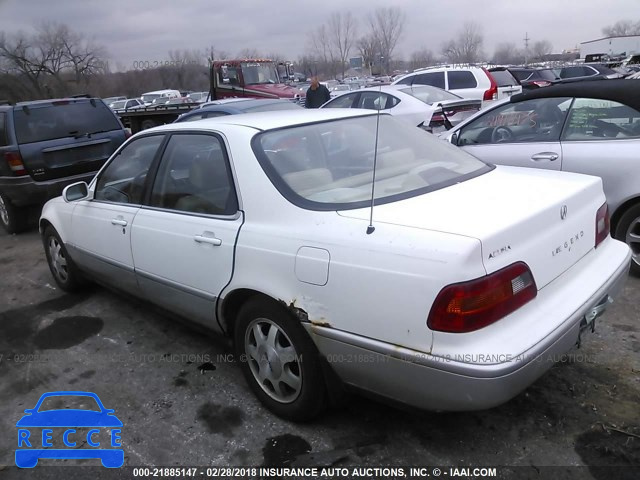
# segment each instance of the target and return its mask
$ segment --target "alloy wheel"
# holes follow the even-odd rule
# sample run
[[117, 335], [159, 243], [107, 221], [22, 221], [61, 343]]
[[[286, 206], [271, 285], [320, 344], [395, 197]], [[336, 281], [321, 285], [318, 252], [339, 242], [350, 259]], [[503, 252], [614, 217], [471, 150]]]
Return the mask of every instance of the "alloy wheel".
[[69, 276], [67, 261], [65, 257], [60, 243], [56, 237], [50, 236], [48, 242], [48, 247], [50, 259], [50, 263], [56, 277], [63, 283], [64, 283], [68, 280]]
[[640, 266], [640, 216], [632, 221], [628, 228], [626, 233], [625, 240], [627, 244], [631, 248], [632, 252], [632, 260], [636, 265]]
[[265, 393], [275, 400], [282, 403], [290, 403], [296, 400], [302, 391], [302, 370], [295, 347], [283, 329], [274, 322], [265, 318], [257, 318], [250, 323], [245, 332], [245, 351], [247, 356], [246, 360], [255, 379]]
[[2, 196], [0, 194], [0, 219], [4, 225], [8, 225], [9, 223], [9, 215], [7, 207], [4, 200]]

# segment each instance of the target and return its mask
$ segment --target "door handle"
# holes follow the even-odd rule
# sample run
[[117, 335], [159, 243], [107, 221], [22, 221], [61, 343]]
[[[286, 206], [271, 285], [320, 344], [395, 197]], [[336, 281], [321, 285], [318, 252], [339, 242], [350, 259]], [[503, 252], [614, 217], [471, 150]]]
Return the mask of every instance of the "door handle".
[[545, 160], [548, 161], [553, 161], [557, 160], [559, 157], [558, 153], [552, 152], [540, 152], [542, 153], [538, 153], [531, 156], [531, 160], [536, 161], [541, 161]]
[[123, 219], [117, 218], [111, 220], [112, 225], [125, 226], [127, 225], [127, 221]]
[[198, 243], [207, 243], [215, 246], [219, 246], [222, 245], [222, 240], [214, 236], [196, 235], [195, 237], [194, 235], [194, 240]]

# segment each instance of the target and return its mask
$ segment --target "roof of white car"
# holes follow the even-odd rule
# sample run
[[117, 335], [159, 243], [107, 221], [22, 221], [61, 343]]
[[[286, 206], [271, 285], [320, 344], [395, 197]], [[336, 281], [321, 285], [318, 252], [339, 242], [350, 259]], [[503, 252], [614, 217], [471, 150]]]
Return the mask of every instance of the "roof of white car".
[[200, 130], [217, 129], [221, 125], [230, 125], [243, 126], [261, 130], [265, 130], [337, 119], [371, 115], [370, 111], [358, 109], [298, 109], [294, 110], [286, 110], [230, 115], [204, 119], [192, 122], [169, 124], [154, 128], [153, 131], [176, 130]]

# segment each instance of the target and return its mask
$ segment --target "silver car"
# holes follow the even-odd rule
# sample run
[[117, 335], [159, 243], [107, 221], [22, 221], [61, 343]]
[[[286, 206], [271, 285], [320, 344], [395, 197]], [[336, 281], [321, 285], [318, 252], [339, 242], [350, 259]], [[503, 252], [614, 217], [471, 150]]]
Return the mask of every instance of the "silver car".
[[627, 243], [633, 251], [632, 272], [640, 276], [640, 90], [637, 83], [624, 80], [596, 80], [558, 85], [526, 92], [486, 108], [441, 136], [482, 160], [495, 164], [558, 170], [594, 175], [602, 178], [611, 217], [611, 232], [614, 237]]

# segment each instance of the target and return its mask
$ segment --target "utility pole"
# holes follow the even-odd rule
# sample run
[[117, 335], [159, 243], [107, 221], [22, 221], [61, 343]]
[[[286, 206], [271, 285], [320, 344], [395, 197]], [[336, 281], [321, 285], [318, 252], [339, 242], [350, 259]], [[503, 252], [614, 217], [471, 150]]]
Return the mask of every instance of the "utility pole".
[[525, 33], [525, 38], [523, 39], [525, 44], [525, 52], [524, 50], [525, 58], [525, 65], [528, 65], [528, 50], [529, 42], [530, 38], [528, 36], [528, 32]]

